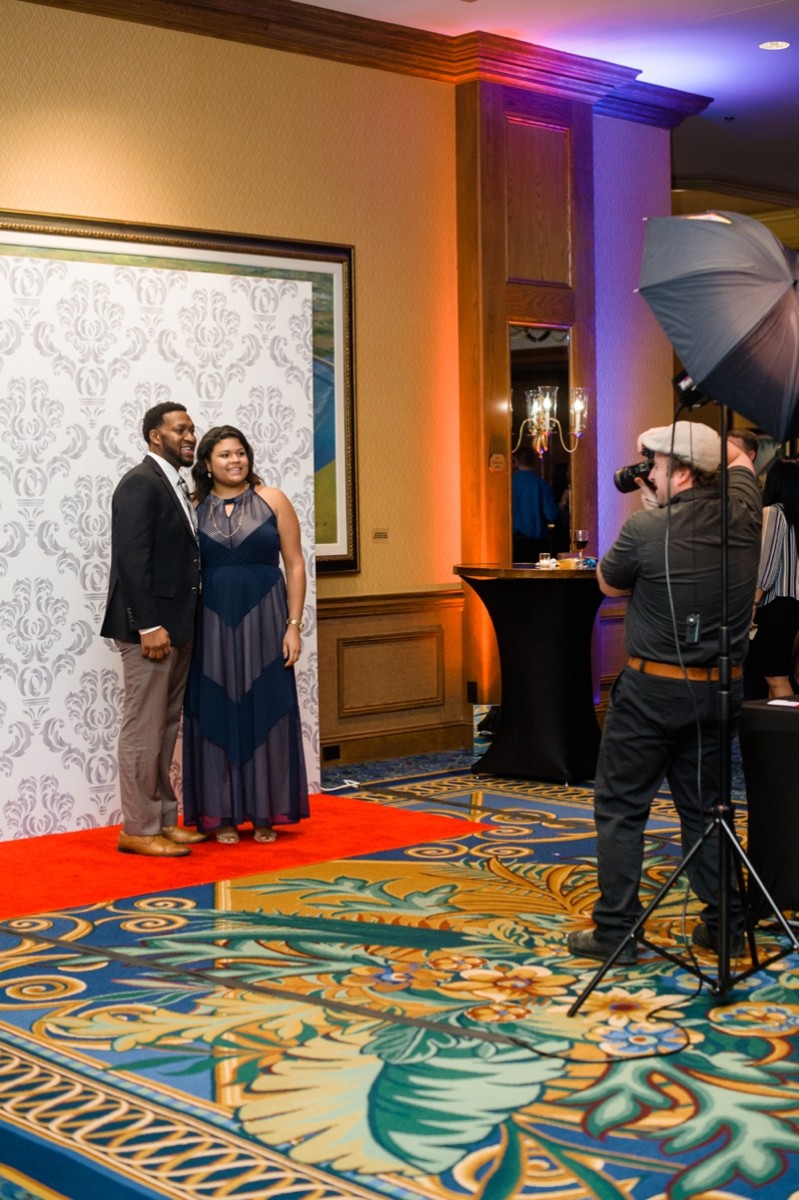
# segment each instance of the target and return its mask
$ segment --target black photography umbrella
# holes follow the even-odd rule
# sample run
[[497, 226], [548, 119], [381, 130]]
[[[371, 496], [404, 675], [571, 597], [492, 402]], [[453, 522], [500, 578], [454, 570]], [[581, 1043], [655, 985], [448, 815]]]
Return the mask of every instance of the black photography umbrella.
[[[713, 212], [696, 217], [648, 218], [639, 289], [669, 338], [693, 384], [693, 396], [720, 404], [721, 486], [719, 521], [721, 551], [719, 651], [717, 674], [720, 753], [718, 788], [719, 802], [701, 838], [687, 852], [640, 917], [567, 1012], [573, 1016], [628, 943], [639, 940], [709, 983], [715, 994], [724, 996], [733, 984], [783, 956], [780, 951], [764, 962], [760, 959], [750, 919], [746, 932], [753, 966], [733, 977], [731, 970], [731, 880], [734, 869], [741, 893], [746, 891], [742, 863], [795, 950], [799, 950], [799, 941], [762, 883], [736, 838], [730, 801], [731, 681], [728, 579], [727, 407], [747, 416], [781, 442], [799, 435], [799, 303], [797, 292], [799, 255], [785, 247], [761, 223], [735, 213]], [[718, 839], [718, 977], [712, 981], [694, 959], [689, 963], [645, 939], [645, 923], [710, 837]], [[680, 385], [684, 397], [692, 397], [688, 385]]]
[[638, 290], [646, 300], [697, 388], [708, 397], [748, 418], [780, 442], [799, 436], [799, 255], [782, 244], [765, 226], [751, 218], [731, 212], [713, 212], [694, 217], [647, 218], [642, 269]]

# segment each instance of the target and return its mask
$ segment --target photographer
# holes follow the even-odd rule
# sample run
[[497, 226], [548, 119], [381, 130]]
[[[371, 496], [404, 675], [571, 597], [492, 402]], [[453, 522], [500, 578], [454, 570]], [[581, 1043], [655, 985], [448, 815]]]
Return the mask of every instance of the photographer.
[[[643, 492], [648, 506], [627, 519], [614, 546], [602, 558], [596, 575], [605, 596], [630, 596], [625, 621], [626, 666], [613, 685], [596, 772], [595, 793], [599, 896], [593, 912], [596, 929], [571, 932], [567, 943], [572, 954], [604, 961], [627, 936], [643, 910], [638, 893], [642, 867], [644, 834], [651, 802], [666, 778], [679, 815], [684, 853], [699, 842], [719, 800], [720, 746], [717, 666], [722, 608], [721, 577], [721, 495], [718, 471], [722, 446], [718, 434], [703, 424], [679, 420], [672, 426], [649, 429], [639, 438], [639, 452], [647, 453], [651, 464], [626, 469]], [[728, 441], [728, 601], [731, 671], [731, 721], [737, 720], [742, 700], [742, 663], [746, 652], [760, 545], [761, 496], [750, 458]], [[693, 929], [694, 944], [716, 951], [718, 935], [718, 839], [709, 838], [689, 866], [692, 887], [704, 905], [704, 920]], [[744, 918], [740, 898], [734, 889], [731, 896], [732, 950], [740, 953]], [[636, 962], [636, 943], [628, 941], [616, 962], [626, 964]]]

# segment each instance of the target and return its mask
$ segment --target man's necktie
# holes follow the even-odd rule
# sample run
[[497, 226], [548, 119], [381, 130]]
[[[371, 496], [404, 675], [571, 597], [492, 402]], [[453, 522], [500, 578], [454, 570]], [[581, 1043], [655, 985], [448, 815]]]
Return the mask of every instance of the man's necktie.
[[191, 526], [196, 535], [197, 529], [197, 518], [196, 511], [190, 500], [187, 484], [181, 475], [178, 478], [178, 486], [181, 497], [184, 503]]

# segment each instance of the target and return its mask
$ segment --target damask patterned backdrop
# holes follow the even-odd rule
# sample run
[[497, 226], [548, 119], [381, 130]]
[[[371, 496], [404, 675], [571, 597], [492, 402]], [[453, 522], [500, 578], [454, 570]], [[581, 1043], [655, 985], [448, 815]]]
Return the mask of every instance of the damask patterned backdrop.
[[163, 400], [185, 403], [200, 435], [222, 421], [240, 425], [254, 444], [257, 470], [268, 484], [283, 488], [299, 513], [309, 578], [304, 645], [298, 676], [310, 789], [318, 790], [318, 700], [315, 607], [312, 403], [312, 284], [299, 280], [225, 272], [223, 264], [147, 249], [145, 258], [79, 239], [41, 240], [39, 250], [4, 232], [0, 237], [0, 634], [0, 838], [17, 838], [121, 822], [115, 753], [123, 699], [119, 658], [112, 642], [99, 638], [110, 559], [110, 505], [116, 481], [146, 453], [140, 430], [144, 411]]

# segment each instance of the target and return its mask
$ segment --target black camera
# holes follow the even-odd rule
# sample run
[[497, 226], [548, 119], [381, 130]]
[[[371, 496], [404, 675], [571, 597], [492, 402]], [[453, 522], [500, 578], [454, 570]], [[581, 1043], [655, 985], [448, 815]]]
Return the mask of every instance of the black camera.
[[654, 463], [654, 453], [644, 448], [644, 461], [620, 468], [614, 473], [613, 480], [616, 487], [621, 493], [633, 493], [636, 489], [636, 480], [640, 478], [644, 479], [651, 490], [655, 489], [648, 477]]

